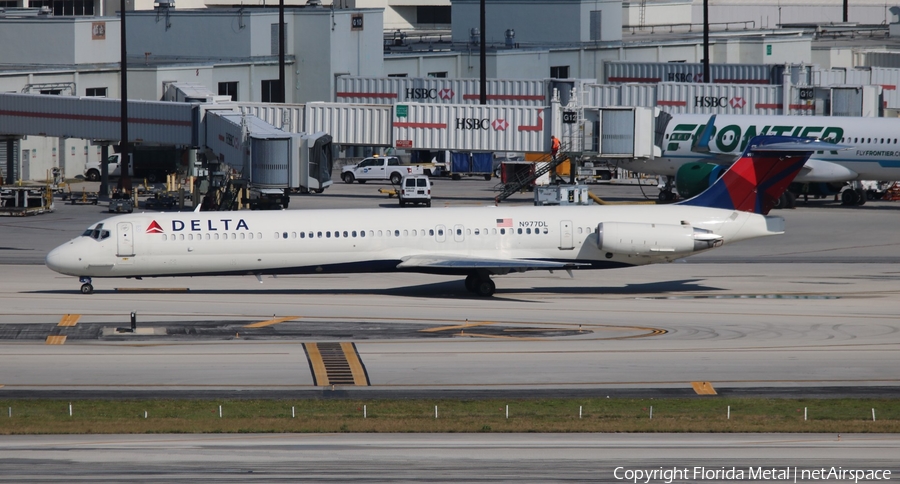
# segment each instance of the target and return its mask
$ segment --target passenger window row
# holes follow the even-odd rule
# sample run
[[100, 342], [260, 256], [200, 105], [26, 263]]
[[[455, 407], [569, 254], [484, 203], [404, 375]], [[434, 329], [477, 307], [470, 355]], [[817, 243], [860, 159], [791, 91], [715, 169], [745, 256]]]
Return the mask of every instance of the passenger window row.
[[[433, 237], [437, 231], [437, 236], [444, 236], [444, 229], [407, 229], [401, 230], [396, 229], [392, 230], [329, 231], [287, 232], [274, 232], [274, 239], [355, 238], [376, 237]], [[220, 233], [215, 232], [200, 234], [162, 234], [162, 240], [166, 241], [221, 240], [259, 240], [263, 238], [262, 233], [258, 232]], [[549, 234], [548, 228], [521, 228], [513, 229], [499, 228], [465, 229], [466, 235], [532, 235]], [[109, 231], [102, 230], [102, 224], [94, 229], [89, 229], [81, 235], [101, 240], [109, 237]], [[592, 233], [592, 229], [588, 227], [577, 227], [577, 234]], [[462, 235], [463, 228], [456, 228], [456, 235]]]
[[182, 241], [187, 240], [191, 241], [196, 240], [247, 240], [262, 239], [262, 233], [245, 232], [235, 233], [221, 233], [216, 232], [208, 233], [202, 234], [195, 234], [191, 233], [185, 234], [162, 234], [163, 241]]
[[872, 138], [846, 137], [841, 139], [841, 143], [856, 143], [879, 144], [897, 144], [899, 139], [895, 138], [894, 139], [888, 138]]

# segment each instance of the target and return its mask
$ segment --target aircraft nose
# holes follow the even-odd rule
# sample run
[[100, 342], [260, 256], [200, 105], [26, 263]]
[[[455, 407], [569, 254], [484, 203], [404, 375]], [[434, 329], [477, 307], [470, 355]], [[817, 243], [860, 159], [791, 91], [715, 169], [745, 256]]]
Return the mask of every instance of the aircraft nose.
[[77, 257], [73, 258], [70, 248], [71, 243], [67, 243], [50, 251], [46, 257], [45, 264], [49, 269], [62, 274], [71, 275], [80, 275], [75, 273], [80, 265]]

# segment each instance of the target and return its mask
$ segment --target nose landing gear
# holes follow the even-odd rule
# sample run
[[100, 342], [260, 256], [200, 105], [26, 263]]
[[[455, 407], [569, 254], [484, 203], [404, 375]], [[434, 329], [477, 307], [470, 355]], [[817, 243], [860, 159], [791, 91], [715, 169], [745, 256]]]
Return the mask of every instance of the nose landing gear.
[[78, 281], [82, 283], [81, 290], [81, 294], [92, 294], [94, 290], [92, 283], [92, 279], [89, 277], [80, 277]]

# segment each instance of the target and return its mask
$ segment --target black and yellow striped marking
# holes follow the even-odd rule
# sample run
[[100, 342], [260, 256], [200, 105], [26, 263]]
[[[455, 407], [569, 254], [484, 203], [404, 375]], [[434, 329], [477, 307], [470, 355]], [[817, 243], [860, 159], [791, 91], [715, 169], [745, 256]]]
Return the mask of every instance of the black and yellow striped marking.
[[700, 395], [717, 395], [716, 391], [710, 382], [706, 381], [697, 381], [693, 382], [690, 382], [695, 392]]
[[344, 342], [346, 343], [305, 343], [304, 348], [307, 355], [315, 386], [347, 385], [366, 386], [370, 385], [366, 369], [360, 358], [354, 343]]
[[275, 318], [268, 320], [249, 324], [244, 326], [246, 328], [257, 328], [269, 326], [292, 320], [300, 319], [300, 316], [286, 316], [288, 317]]
[[65, 314], [61, 319], [58, 325], [60, 327], [71, 327], [75, 326], [80, 318], [80, 315], [74, 314]]
[[67, 337], [64, 335], [49, 335], [46, 339], [45, 344], [50, 345], [63, 345], [65, 342]]

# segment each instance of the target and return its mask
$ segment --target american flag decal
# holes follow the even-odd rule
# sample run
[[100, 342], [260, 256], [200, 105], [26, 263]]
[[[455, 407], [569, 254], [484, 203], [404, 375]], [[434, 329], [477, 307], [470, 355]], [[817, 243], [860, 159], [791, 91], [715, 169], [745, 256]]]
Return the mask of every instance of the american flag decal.
[[496, 219], [497, 228], [498, 227], [507, 227], [511, 228], [512, 226], [512, 219], [508, 218], [504, 218], [502, 219]]

